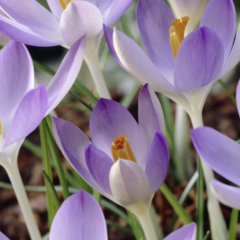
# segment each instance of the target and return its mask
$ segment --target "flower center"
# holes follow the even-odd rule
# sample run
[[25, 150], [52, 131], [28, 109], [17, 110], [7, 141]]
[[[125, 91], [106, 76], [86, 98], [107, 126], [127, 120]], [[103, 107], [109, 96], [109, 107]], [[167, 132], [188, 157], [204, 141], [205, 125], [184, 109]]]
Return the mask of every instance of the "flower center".
[[189, 20], [189, 18], [190, 17], [186, 16], [180, 19], [176, 19], [172, 21], [171, 22], [173, 26], [170, 27], [169, 32], [170, 38], [170, 42], [172, 49], [172, 51], [173, 53], [175, 59], [176, 57], [181, 44], [182, 43], [184, 39], [184, 35], [185, 29]]
[[72, 0], [59, 0], [60, 3], [62, 8], [63, 8], [63, 11], [71, 1]]
[[114, 140], [111, 145], [111, 150], [114, 161], [115, 161], [116, 163], [119, 158], [133, 161], [133, 162], [137, 162], [133, 152], [131, 148], [130, 144], [125, 134], [122, 134]]

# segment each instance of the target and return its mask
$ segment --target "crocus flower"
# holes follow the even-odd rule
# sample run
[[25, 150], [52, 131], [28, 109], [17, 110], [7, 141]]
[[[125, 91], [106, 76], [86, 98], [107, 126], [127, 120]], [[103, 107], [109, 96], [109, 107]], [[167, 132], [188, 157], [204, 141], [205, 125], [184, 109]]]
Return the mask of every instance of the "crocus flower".
[[232, 0], [211, 0], [206, 8], [200, 23], [200, 27], [191, 33], [184, 39], [184, 31], [188, 23], [189, 17], [183, 15], [181, 19], [175, 19], [171, 11], [163, 0], [139, 0], [137, 8], [137, 20], [142, 39], [148, 54], [148, 57], [141, 48], [131, 39], [116, 29], [112, 30], [105, 26], [105, 34], [110, 50], [117, 61], [138, 81], [142, 84], [148, 83], [156, 91], [164, 94], [184, 107], [191, 116], [201, 113], [205, 99], [213, 84], [217, 80], [236, 65], [240, 59], [239, 50], [240, 52], [240, 29], [233, 46], [236, 16], [234, 5]]
[[0, 233], [0, 240], [9, 240], [1, 231]]
[[[101, 209], [96, 201], [87, 193], [82, 190], [78, 191], [80, 192], [74, 194], [64, 201], [64, 202], [58, 211], [53, 221], [50, 233], [50, 240], [94, 240], [98, 239], [103, 240], [108, 240], [107, 234], [106, 223]], [[174, 240], [178, 239], [185, 240], [195, 240], [196, 230], [196, 225], [193, 223], [174, 232], [163, 240]]]
[[[236, 142], [213, 129], [208, 127], [202, 127], [191, 131], [191, 133], [194, 145], [198, 153], [205, 162], [215, 171], [222, 176], [238, 186], [240, 186], [240, 145]], [[230, 186], [222, 183], [217, 180], [212, 180], [211, 187], [214, 194], [222, 203], [233, 208], [240, 209], [240, 189], [237, 187]], [[240, 84], [238, 84], [237, 93], [237, 99], [238, 111], [240, 115]]]
[[58, 145], [66, 158], [81, 176], [95, 189], [103, 195], [128, 209], [136, 214], [144, 213], [148, 208], [154, 194], [158, 189], [166, 177], [169, 160], [169, 154], [166, 140], [161, 131], [164, 131], [164, 123], [161, 106], [156, 96], [147, 84], [141, 91], [139, 98], [139, 125], [129, 112], [121, 105], [113, 101], [104, 99], [100, 99], [93, 111], [90, 118], [90, 130], [92, 143], [82, 131], [72, 124], [63, 120], [57, 118], [53, 118], [54, 135]]
[[29, 45], [40, 46], [46, 46], [63, 45], [70, 46], [86, 34], [87, 39], [96, 37], [102, 30], [103, 23], [108, 26], [112, 24], [125, 12], [132, 2], [134, 0], [108, 0], [94, 1], [90, 0], [82, 1], [60, 0], [47, 0], [49, 6], [52, 12], [49, 11], [36, 1], [22, 0], [0, 0], [0, 6], [9, 17], [10, 18], [0, 15], [0, 31], [10, 38]]

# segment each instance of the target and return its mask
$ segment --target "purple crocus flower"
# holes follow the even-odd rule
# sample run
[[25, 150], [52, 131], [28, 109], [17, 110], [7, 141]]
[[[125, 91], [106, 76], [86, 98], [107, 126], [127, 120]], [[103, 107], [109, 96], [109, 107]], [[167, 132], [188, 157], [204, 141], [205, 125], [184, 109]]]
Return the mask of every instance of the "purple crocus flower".
[[[101, 209], [96, 201], [87, 193], [82, 190], [78, 191], [80, 192], [74, 194], [64, 201], [64, 202], [58, 211], [53, 221], [50, 233], [50, 240], [94, 240], [98, 239], [103, 240], [108, 240], [107, 233], [106, 223]], [[195, 240], [196, 230], [196, 225], [193, 223], [174, 232], [163, 240], [174, 240], [178, 239], [185, 240]]]
[[153, 196], [163, 182], [167, 174], [169, 159], [169, 153], [167, 143], [162, 131], [164, 131], [164, 121], [161, 106], [156, 96], [149, 86], [145, 85], [142, 89], [139, 96], [139, 125], [135, 120], [131, 114], [120, 104], [110, 100], [100, 99], [98, 103], [95, 107], [90, 118], [90, 130], [92, 143], [82, 131], [72, 124], [63, 120], [57, 118], [53, 118], [54, 135], [58, 145], [66, 158], [81, 176], [95, 189], [103, 195], [128, 209], [136, 214], [147, 211]]
[[1, 76], [0, 81], [1, 85], [0, 102], [0, 146], [1, 164], [3, 159], [7, 162], [16, 161], [17, 159], [18, 151], [22, 143], [23, 139], [39, 125], [44, 116], [51, 112], [59, 103], [71, 87], [77, 76], [80, 69], [84, 53], [84, 39], [81, 39], [69, 50], [55, 76], [46, 89], [42, 83], [35, 90], [34, 85], [34, 72], [32, 60], [26, 48], [23, 44], [12, 41], [3, 48], [0, 52], [0, 68]]
[[191, 115], [195, 115], [201, 111], [206, 97], [214, 82], [234, 67], [240, 61], [240, 56], [238, 53], [240, 50], [240, 29], [238, 31], [234, 46], [233, 43], [235, 33], [236, 15], [234, 5], [232, 0], [211, 0], [207, 6], [200, 23], [200, 27], [191, 33], [184, 39], [184, 31], [189, 19], [188, 16], [184, 16], [180, 19], [176, 19], [169, 8], [163, 0], [139, 0], [137, 8], [137, 20], [142, 39], [148, 54], [148, 57], [141, 48], [131, 39], [116, 29], [112, 30], [105, 26], [105, 36], [110, 49], [116, 60], [138, 81], [142, 84], [148, 83], [156, 91], [164, 94], [184, 107], [187, 112]]
[[22, 0], [0, 0], [0, 6], [10, 18], [0, 15], [0, 31], [10, 38], [29, 45], [42, 46], [64, 45], [69, 47], [79, 39], [85, 35], [88, 38], [94, 38], [101, 32], [103, 23], [108, 26], [114, 23], [127, 9], [134, 0], [88, 0], [82, 1], [60, 0], [47, 0], [49, 6], [52, 12], [49, 11], [36, 1]]
[[9, 240], [1, 231], [0, 233], [0, 240]]
[[[192, 130], [191, 133], [194, 145], [198, 153], [205, 162], [215, 171], [222, 176], [238, 186], [240, 186], [240, 145], [236, 142], [213, 129], [208, 127], [202, 127], [195, 130]], [[212, 191], [217, 198], [224, 204], [233, 208], [240, 209], [240, 189], [237, 187], [230, 186], [222, 183], [217, 180], [212, 180], [211, 187]], [[237, 89], [237, 99], [238, 111], [240, 115], [240, 82]]]

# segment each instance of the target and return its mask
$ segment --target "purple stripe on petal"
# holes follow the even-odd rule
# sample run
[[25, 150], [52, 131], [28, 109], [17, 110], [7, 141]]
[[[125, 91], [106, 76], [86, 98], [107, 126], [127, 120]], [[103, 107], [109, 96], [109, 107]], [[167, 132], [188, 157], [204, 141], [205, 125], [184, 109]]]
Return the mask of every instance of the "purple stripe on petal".
[[70, 196], [67, 200], [66, 199], [58, 211], [53, 221], [50, 233], [50, 240], [97, 240], [95, 239], [104, 240], [108, 240], [107, 231], [105, 219], [101, 209], [97, 202], [87, 193], [82, 190]]
[[42, 83], [37, 89], [30, 90], [22, 99], [19, 104], [14, 115], [13, 120], [12, 120], [6, 137], [5, 142], [3, 147], [5, 148], [10, 145], [18, 141], [22, 140], [30, 133], [37, 128], [37, 127], [41, 122], [45, 115], [47, 108], [47, 93], [45, 88]]
[[195, 90], [215, 81], [220, 74], [223, 65], [224, 55], [224, 51], [222, 43], [220, 39], [215, 31], [209, 28], [205, 27], [201, 27], [196, 30], [187, 36], [181, 45], [176, 58], [175, 64], [174, 79], [174, 83], [177, 88], [183, 91]]
[[230, 207], [232, 208], [239, 209], [240, 211], [240, 189], [237, 187], [229, 186], [220, 182], [216, 180], [213, 180], [210, 186], [213, 193], [218, 200], [225, 205]]
[[137, 20], [142, 39], [150, 58], [153, 62], [160, 70], [163, 75], [168, 79], [173, 79], [174, 59], [170, 43], [169, 36], [169, 30], [171, 26], [171, 23], [175, 18], [166, 3], [162, 0], [139, 0], [137, 8]]
[[207, 6], [201, 21], [201, 26], [204, 26], [212, 28], [217, 32], [224, 46], [225, 59], [227, 58], [232, 47], [233, 42], [235, 33], [236, 19], [236, 13], [233, 1], [231, 0], [211, 0]]
[[0, 71], [1, 75], [0, 82], [1, 85], [0, 90], [0, 118], [2, 125], [2, 129], [4, 138], [6, 135], [15, 110], [20, 101], [26, 92], [33, 88], [34, 82], [34, 75], [33, 64], [30, 56], [25, 46], [22, 44], [12, 41], [2, 49], [0, 53]]
[[195, 240], [196, 238], [196, 224], [194, 223], [192, 223], [188, 225], [183, 227], [178, 230], [177, 230], [169, 235], [163, 240]]
[[98, 191], [102, 192], [100, 188], [90, 173], [86, 164], [85, 155], [85, 149], [87, 145], [88, 145], [90, 141], [84, 133], [77, 127], [71, 123], [58, 118], [52, 117], [53, 128], [54, 132], [54, 136], [58, 146], [67, 160], [84, 179], [87, 182], [94, 188]]
[[164, 181], [166, 177], [168, 171], [169, 159], [169, 154], [168, 145], [166, 140], [164, 136], [161, 132], [156, 132], [148, 151], [146, 165], [145, 172], [148, 177], [151, 187], [151, 189], [153, 193], [158, 190], [161, 185]]
[[161, 105], [155, 94], [148, 84], [147, 86], [147, 84], [143, 86], [141, 91], [139, 95], [138, 104], [138, 117], [140, 126], [142, 127], [145, 134], [145, 137], [148, 147], [154, 137], [155, 131], [160, 131], [165, 132], [165, 125], [164, 118]]
[[77, 77], [81, 67], [85, 50], [85, 38], [82, 38], [73, 45], [67, 53], [62, 62], [57, 72], [54, 77], [50, 83], [47, 87], [48, 95], [48, 112], [46, 113], [50, 113], [60, 102], [63, 99], [74, 83]]
[[101, 98], [95, 107], [92, 113], [90, 120], [90, 129], [92, 140], [95, 146], [106, 153], [111, 159], [112, 155], [111, 150], [111, 145], [114, 140], [122, 134], [126, 134], [133, 151], [138, 162], [141, 166], [145, 166], [145, 159], [147, 152], [147, 148], [142, 130], [128, 110], [118, 103], [111, 100]]
[[90, 143], [86, 149], [85, 154], [86, 158], [86, 162], [89, 170], [95, 180], [104, 191], [108, 194], [112, 195], [110, 187], [109, 178], [109, 173], [113, 163], [112, 159], [105, 153], [97, 148], [92, 144]]
[[114, 0], [111, 7], [108, 11], [108, 13], [105, 18], [104, 23], [107, 26], [109, 26], [118, 20], [130, 6], [132, 4], [133, 0], [124, 0], [118, 1], [120, 0]]
[[240, 176], [239, 172], [240, 168], [240, 145], [236, 142], [220, 133], [215, 130], [208, 127], [201, 127], [191, 131], [192, 138], [195, 148], [203, 161], [204, 161], [215, 171], [227, 179], [240, 186]]

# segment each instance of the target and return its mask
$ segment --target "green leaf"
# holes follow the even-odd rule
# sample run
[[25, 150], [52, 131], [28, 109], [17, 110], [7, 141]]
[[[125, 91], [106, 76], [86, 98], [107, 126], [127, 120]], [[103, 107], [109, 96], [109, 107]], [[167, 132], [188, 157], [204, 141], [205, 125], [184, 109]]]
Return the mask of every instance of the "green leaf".
[[208, 231], [205, 236], [203, 240], [208, 240], [209, 236], [210, 236], [210, 232]]
[[129, 229], [125, 227], [124, 227], [117, 223], [109, 220], [106, 220], [107, 225], [113, 227], [114, 227], [122, 231], [127, 233], [132, 236], [134, 236], [133, 232], [131, 232], [133, 231]]
[[127, 212], [130, 222], [131, 227], [133, 231], [134, 235], [137, 240], [143, 239], [144, 238], [144, 234], [140, 225], [137, 219], [136, 220], [136, 216], [129, 211], [127, 211]]
[[237, 228], [238, 222], [239, 210], [237, 209], [233, 209], [231, 215], [231, 217], [229, 229], [229, 233], [228, 240], [236, 240], [237, 238]]

